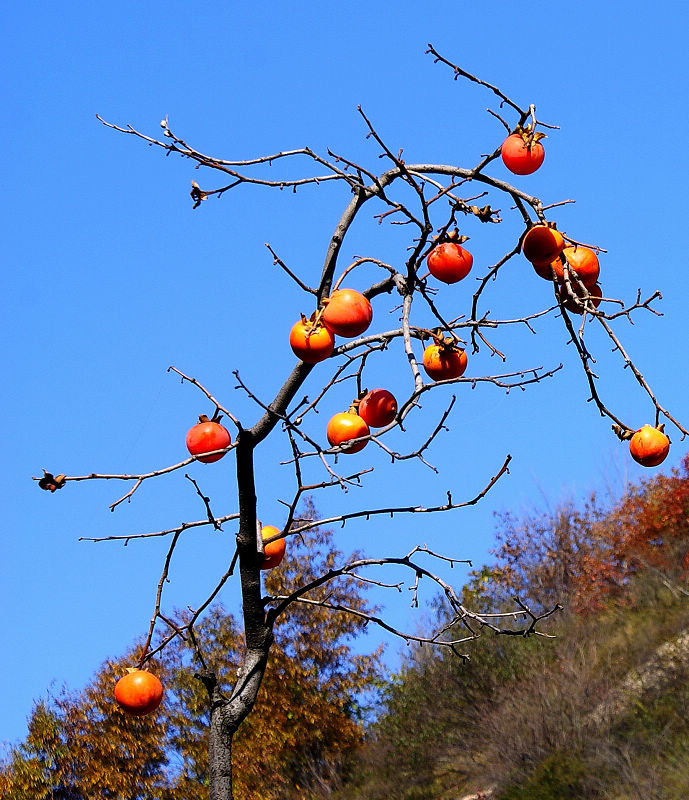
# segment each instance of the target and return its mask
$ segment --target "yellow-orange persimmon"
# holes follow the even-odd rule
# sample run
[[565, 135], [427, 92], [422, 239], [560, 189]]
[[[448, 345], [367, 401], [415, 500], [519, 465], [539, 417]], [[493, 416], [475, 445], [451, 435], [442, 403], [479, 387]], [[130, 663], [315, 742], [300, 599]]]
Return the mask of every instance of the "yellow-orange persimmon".
[[[286, 551], [286, 545], [284, 537], [268, 543], [264, 545], [264, 554], [261, 569], [266, 570], [276, 567], [281, 563]], [[274, 526], [268, 525], [262, 527], [261, 534], [264, 541], [279, 534], [280, 530]]]
[[647, 424], [640, 429], [636, 431], [630, 440], [630, 453], [633, 459], [638, 463], [644, 466], [649, 467], [657, 466], [664, 461], [668, 454], [670, 445], [669, 439], [662, 431]]
[[422, 362], [424, 369], [430, 378], [437, 381], [461, 377], [466, 369], [468, 361], [464, 350], [453, 345], [437, 344], [428, 345], [424, 352]]
[[[335, 414], [328, 422], [326, 430], [326, 436], [331, 446], [338, 446], [349, 440], [356, 439], [370, 434], [370, 430], [365, 420], [354, 411], [348, 411]], [[347, 453], [355, 453], [360, 451], [367, 445], [368, 439], [343, 448], [342, 452]]]
[[335, 338], [333, 333], [325, 326], [302, 317], [291, 329], [289, 339], [290, 345], [295, 355], [304, 362], [310, 364], [315, 364], [329, 357], [335, 347]]
[[536, 224], [527, 231], [522, 242], [522, 250], [525, 257], [534, 264], [548, 265], [560, 255], [565, 245], [563, 236], [556, 229], [544, 224]]

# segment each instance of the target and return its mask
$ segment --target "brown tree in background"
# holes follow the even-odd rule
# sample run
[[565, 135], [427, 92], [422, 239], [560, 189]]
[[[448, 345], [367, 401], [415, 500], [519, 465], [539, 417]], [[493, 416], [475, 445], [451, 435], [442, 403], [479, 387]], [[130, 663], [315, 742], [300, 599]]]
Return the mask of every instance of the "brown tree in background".
[[[208, 796], [208, 704], [204, 686], [194, 678], [193, 648], [179, 636], [163, 652], [154, 669], [166, 686], [166, 700], [156, 713], [138, 718], [127, 716], [113, 700], [112, 681], [137, 655], [133, 652], [116, 662], [106, 662], [83, 692], [55, 694], [35, 703], [26, 740], [13, 749], [0, 772], [0, 795], [7, 800], [87, 800], [96, 797], [198, 800]], [[240, 800], [301, 800], [334, 790], [340, 782], [350, 757], [363, 740], [363, 711], [356, 706], [380, 678], [378, 657], [353, 654], [351, 645], [365, 623], [350, 614], [329, 618], [325, 608], [306, 609], [294, 604], [277, 626], [271, 656], [249, 723], [239, 730], [234, 746], [235, 796]], [[221, 690], [230, 692], [243, 658], [243, 638], [239, 622], [216, 604], [195, 629], [197, 644], [205, 652], [208, 668], [215, 670]], [[266, 590], [302, 584], [341, 560], [343, 554], [335, 549], [332, 533], [315, 528], [294, 541], [284, 562], [267, 576]], [[356, 584], [330, 586], [331, 599], [366, 613], [372, 612]]]

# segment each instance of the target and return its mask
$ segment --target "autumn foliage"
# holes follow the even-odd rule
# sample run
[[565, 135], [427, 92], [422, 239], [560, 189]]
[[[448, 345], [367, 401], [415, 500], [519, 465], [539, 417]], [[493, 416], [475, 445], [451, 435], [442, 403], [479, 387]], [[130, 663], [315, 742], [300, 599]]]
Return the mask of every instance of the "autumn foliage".
[[593, 496], [581, 509], [566, 503], [553, 513], [531, 514], [521, 519], [507, 513], [500, 518], [495, 564], [487, 569], [492, 585], [503, 584], [505, 594], [527, 594], [538, 599], [538, 603], [566, 602], [573, 610], [588, 611], [598, 609], [610, 598], [619, 597], [632, 577], [642, 569], [649, 568], [685, 582], [689, 575], [689, 457], [685, 457], [679, 468], [668, 475], [659, 475], [630, 487], [610, 509], [603, 509]]
[[[132, 717], [119, 708], [113, 696], [112, 685], [134, 658], [133, 653], [117, 662], [107, 661], [83, 692], [61, 692], [36, 703], [30, 719], [28, 739], [13, 749], [6, 764], [0, 770], [0, 796], [5, 800], [85, 800], [98, 797], [203, 800], [208, 796], [208, 701], [202, 683], [193, 676], [202, 667], [194, 661], [190, 642], [176, 639], [153, 666], [166, 687], [164, 703], [149, 716]], [[362, 692], [371, 689], [378, 674], [378, 657], [352, 654], [349, 643], [362, 627], [353, 617], [295, 603], [275, 632], [276, 639], [254, 710], [236, 736], [234, 749], [235, 793], [238, 800], [308, 800], [317, 788], [338, 786], [348, 758], [363, 739]], [[333, 548], [331, 534], [317, 529], [293, 541], [281, 565], [266, 573], [266, 594], [281, 593], [333, 565], [343, 556]], [[242, 658], [243, 637], [239, 621], [216, 605], [196, 631], [197, 640], [210, 655], [206, 667], [217, 670], [224, 691], [232, 685]], [[330, 600], [362, 611], [367, 608], [364, 598], [352, 585], [329, 585]]]

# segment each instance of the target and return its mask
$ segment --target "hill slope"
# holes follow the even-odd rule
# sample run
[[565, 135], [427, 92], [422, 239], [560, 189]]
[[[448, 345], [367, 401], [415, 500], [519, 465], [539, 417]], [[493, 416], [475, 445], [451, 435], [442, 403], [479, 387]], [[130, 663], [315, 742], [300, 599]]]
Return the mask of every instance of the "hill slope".
[[556, 638], [483, 637], [474, 644], [469, 663], [424, 649], [416, 652], [388, 690], [385, 713], [370, 734], [356, 781], [339, 795], [347, 800], [456, 800], [482, 792], [493, 800], [564, 800], [571, 798], [681, 800], [689, 796], [689, 591], [687, 576], [689, 538], [689, 476], [686, 463], [682, 471], [632, 488], [614, 507], [602, 510], [593, 502], [580, 510], [567, 505], [552, 514], [504, 520], [495, 564], [478, 571], [464, 593], [472, 603], [499, 603], [515, 592], [538, 608], [562, 597], [567, 609], [548, 628]]

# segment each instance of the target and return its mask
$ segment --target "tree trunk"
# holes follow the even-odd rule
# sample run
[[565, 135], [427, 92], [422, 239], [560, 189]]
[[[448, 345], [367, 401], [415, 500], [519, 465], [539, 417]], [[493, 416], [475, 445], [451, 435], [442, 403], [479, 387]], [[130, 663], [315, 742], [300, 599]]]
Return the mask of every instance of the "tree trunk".
[[239, 512], [239, 528], [237, 540], [246, 650], [243, 661], [237, 672], [235, 685], [229, 698], [221, 696], [215, 675], [200, 676], [208, 689], [211, 708], [208, 773], [209, 781], [209, 800], [233, 800], [232, 767], [232, 752], [233, 736], [254, 705], [265, 671], [269, 653], [273, 640], [272, 627], [267, 621], [262, 597], [260, 572], [261, 556], [257, 548], [257, 522], [253, 456], [255, 442], [250, 432], [243, 430], [238, 433], [236, 453]]
[[211, 712], [211, 717], [208, 760], [209, 794], [209, 800], [233, 800], [232, 769], [232, 747], [234, 730], [225, 724], [225, 717], [222, 706], [215, 706]]

